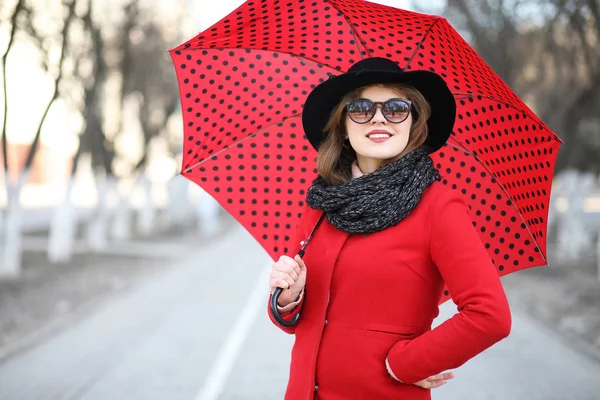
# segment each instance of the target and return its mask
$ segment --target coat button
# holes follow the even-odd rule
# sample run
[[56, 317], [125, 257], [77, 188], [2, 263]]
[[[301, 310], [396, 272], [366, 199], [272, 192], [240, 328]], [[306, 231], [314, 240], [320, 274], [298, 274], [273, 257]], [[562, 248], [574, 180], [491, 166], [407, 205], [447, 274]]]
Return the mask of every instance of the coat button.
[[329, 325], [328, 324], [328, 320], [326, 318], [325, 322], [325, 326]]
[[318, 384], [315, 384], [315, 390], [313, 391], [317, 392], [318, 390]]

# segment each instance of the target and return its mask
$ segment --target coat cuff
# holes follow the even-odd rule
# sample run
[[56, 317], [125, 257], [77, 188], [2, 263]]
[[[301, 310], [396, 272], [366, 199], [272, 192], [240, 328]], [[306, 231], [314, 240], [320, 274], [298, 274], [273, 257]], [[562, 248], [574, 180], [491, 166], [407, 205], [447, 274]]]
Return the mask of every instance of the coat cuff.
[[277, 308], [280, 313], [287, 313], [293, 311], [300, 303], [303, 297], [304, 293], [304, 289], [302, 289], [298, 298], [296, 301], [290, 303], [283, 307], [277, 305]]
[[413, 384], [427, 377], [419, 378], [413, 374], [414, 371], [405, 371], [405, 364], [402, 363], [403, 357], [402, 352], [411, 340], [403, 340], [398, 342], [388, 351], [386, 359], [386, 367], [391, 375], [393, 370], [393, 377], [400, 382], [407, 384]]
[[397, 381], [403, 383], [400, 379], [398, 379], [396, 375], [393, 372], [389, 364], [388, 360], [387, 356], [385, 362], [387, 371], [391, 377], [395, 379]]

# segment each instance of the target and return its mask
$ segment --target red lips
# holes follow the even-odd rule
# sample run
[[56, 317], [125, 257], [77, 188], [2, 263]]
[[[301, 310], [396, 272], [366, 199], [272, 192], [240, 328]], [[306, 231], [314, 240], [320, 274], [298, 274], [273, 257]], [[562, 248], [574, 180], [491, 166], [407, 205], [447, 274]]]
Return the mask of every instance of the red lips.
[[393, 134], [388, 131], [379, 129], [376, 129], [369, 132], [368, 131], [367, 137], [373, 134], [386, 134], [390, 136]]

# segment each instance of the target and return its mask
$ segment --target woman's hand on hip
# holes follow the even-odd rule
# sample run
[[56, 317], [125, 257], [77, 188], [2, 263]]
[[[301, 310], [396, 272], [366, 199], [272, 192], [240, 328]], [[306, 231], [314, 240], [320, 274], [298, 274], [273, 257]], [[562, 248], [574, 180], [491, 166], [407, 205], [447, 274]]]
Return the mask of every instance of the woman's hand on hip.
[[448, 373], [443, 373], [431, 376], [421, 381], [414, 383], [414, 385], [427, 389], [433, 389], [441, 386], [445, 384], [449, 380], [455, 377], [454, 373], [450, 372]]
[[283, 307], [297, 299], [304, 288], [306, 281], [306, 267], [303, 261], [298, 254], [293, 258], [282, 254], [279, 260], [273, 263], [270, 276], [270, 288], [273, 293], [278, 286], [284, 289], [278, 299], [278, 305]]

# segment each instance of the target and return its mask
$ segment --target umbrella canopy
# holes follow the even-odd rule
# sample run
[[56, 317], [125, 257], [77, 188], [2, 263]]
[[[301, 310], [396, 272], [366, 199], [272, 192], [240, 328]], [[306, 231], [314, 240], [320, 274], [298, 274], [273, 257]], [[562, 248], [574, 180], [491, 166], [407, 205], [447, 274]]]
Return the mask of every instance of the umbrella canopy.
[[546, 263], [546, 239], [548, 204], [555, 161], [561, 141], [493, 71], [442, 17], [419, 14], [359, 0], [264, 0], [247, 2], [210, 28], [171, 51], [179, 82], [184, 124], [184, 152], [182, 174], [208, 191], [247, 229], [274, 259], [296, 247], [290, 243], [309, 185], [316, 176], [315, 151], [304, 136], [301, 121], [302, 104], [311, 90], [330, 76], [339, 74], [364, 57], [387, 57], [406, 70], [429, 70], [442, 75], [457, 100], [457, 117], [451, 138], [443, 148], [431, 155], [442, 176], [443, 183], [462, 193], [470, 206], [473, 222], [500, 275]]

